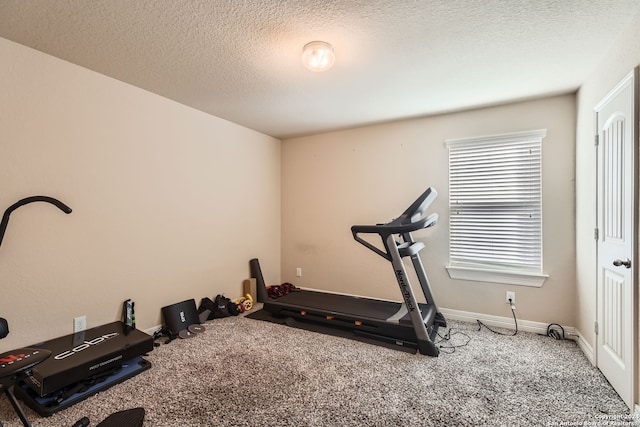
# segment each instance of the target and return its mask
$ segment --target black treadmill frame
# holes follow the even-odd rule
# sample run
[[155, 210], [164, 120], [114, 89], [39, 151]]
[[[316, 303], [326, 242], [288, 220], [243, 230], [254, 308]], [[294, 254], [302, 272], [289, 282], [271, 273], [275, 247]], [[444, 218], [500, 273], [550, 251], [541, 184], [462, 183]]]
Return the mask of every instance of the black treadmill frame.
[[[429, 282], [419, 252], [425, 247], [424, 243], [415, 241], [411, 232], [434, 226], [438, 217], [436, 213], [426, 215], [426, 210], [437, 196], [436, 190], [430, 187], [399, 217], [385, 224], [367, 225], [355, 225], [350, 229], [355, 240], [382, 257], [391, 262], [404, 301], [403, 303], [308, 290], [301, 290], [276, 299], [269, 298], [258, 259], [250, 260], [251, 276], [256, 279], [258, 302], [263, 303], [263, 309], [276, 317], [289, 317], [308, 322], [312, 322], [349, 330], [358, 335], [405, 347], [416, 348], [421, 354], [438, 357], [439, 349], [434, 342], [439, 327], [446, 327], [446, 320], [436, 306]], [[418, 303], [403, 261], [406, 256], [410, 258], [420, 284], [426, 303]], [[385, 249], [383, 250], [362, 238], [360, 234], [378, 234]]]

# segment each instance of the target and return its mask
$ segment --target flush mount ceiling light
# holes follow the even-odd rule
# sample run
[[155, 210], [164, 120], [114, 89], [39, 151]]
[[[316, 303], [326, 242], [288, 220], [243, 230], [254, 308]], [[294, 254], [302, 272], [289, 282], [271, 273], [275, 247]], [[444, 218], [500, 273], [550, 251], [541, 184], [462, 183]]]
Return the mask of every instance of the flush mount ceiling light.
[[331, 44], [321, 41], [313, 41], [308, 43], [303, 47], [302, 62], [309, 70], [317, 72], [321, 71], [325, 71], [331, 68], [335, 61], [335, 56], [333, 48]]

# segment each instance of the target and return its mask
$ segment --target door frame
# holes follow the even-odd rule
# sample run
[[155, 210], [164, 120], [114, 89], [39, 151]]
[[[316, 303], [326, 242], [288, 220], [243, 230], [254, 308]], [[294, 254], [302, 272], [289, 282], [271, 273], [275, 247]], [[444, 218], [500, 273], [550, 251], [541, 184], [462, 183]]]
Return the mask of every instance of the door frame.
[[[632, 137], [633, 151], [633, 169], [631, 178], [634, 186], [632, 196], [633, 200], [632, 207], [633, 240], [632, 245], [632, 290], [631, 341], [632, 348], [631, 365], [631, 397], [630, 408], [632, 412], [640, 413], [640, 404], [638, 400], [640, 396], [640, 326], [639, 322], [640, 302], [639, 288], [640, 266], [638, 262], [640, 256], [638, 252], [640, 237], [640, 226], [639, 207], [640, 191], [639, 170], [640, 166], [639, 161], [640, 146], [639, 142], [640, 120], [640, 66], [637, 66], [629, 73], [605, 96], [600, 100], [594, 108], [594, 132], [596, 140], [596, 175], [595, 179], [596, 195], [596, 230], [601, 233], [600, 227], [601, 215], [599, 210], [601, 193], [600, 192], [600, 165], [598, 137], [602, 123], [599, 119], [598, 113], [609, 100], [616, 95], [627, 84], [629, 79], [632, 79], [633, 100], [632, 125], [633, 133]], [[595, 340], [594, 362], [597, 368], [599, 364], [598, 356], [603, 334], [599, 330], [602, 326], [597, 324], [600, 317], [600, 281], [599, 277], [600, 255], [599, 251], [600, 238], [596, 232], [595, 244], [596, 248], [596, 280], [595, 295], [596, 299], [595, 314], [595, 329], [596, 333]]]

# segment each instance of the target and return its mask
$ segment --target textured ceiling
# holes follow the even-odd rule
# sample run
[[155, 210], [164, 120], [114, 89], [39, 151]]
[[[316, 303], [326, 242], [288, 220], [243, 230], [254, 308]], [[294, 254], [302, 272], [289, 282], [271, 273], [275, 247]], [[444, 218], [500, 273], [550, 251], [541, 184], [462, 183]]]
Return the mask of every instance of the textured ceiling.
[[[279, 138], [297, 136], [410, 117], [446, 112], [576, 90], [640, 9], [640, 0], [289, 0], [0, 0], [0, 36], [96, 71], [236, 123]], [[299, 62], [303, 44], [318, 39], [334, 44], [337, 65], [325, 73], [311, 73]]]

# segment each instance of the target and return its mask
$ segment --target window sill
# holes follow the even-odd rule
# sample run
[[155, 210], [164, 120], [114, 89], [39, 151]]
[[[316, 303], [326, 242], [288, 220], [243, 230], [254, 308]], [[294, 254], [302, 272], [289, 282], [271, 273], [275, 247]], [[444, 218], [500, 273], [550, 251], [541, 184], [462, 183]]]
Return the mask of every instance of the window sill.
[[454, 266], [446, 266], [449, 276], [453, 279], [487, 282], [534, 287], [541, 287], [549, 276], [543, 274], [527, 273], [513, 272], [466, 267]]

